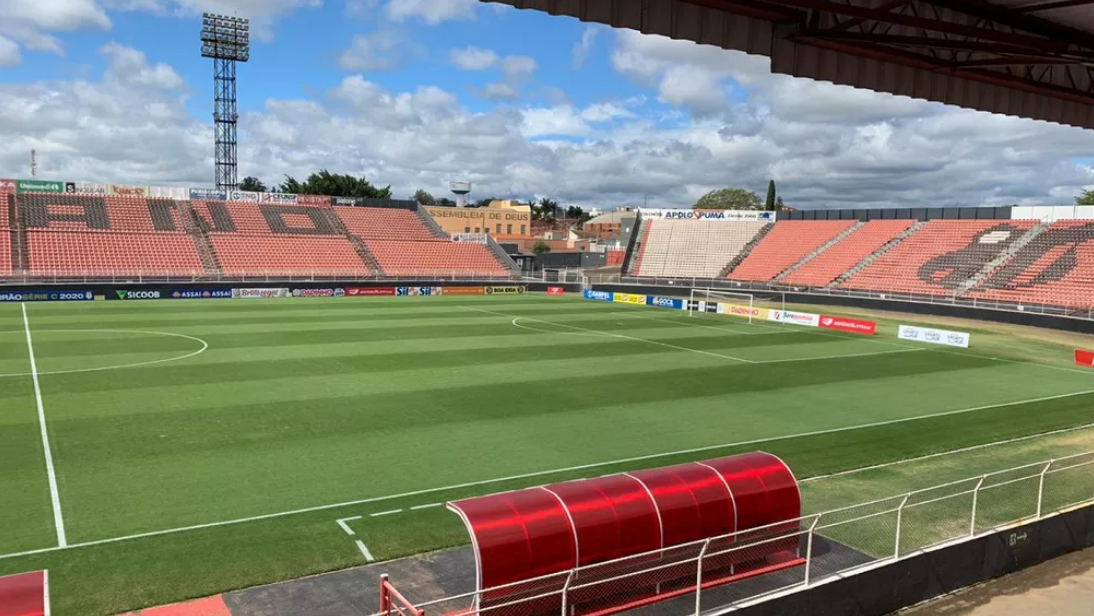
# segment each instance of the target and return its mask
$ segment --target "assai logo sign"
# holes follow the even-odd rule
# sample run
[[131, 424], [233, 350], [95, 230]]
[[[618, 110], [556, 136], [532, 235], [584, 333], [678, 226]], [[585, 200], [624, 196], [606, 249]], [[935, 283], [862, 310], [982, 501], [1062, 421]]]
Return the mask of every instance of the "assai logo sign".
[[161, 299], [161, 292], [157, 290], [116, 290], [115, 292], [117, 299], [122, 300], [158, 299]]
[[613, 302], [615, 293], [606, 291], [586, 290], [585, 289], [584, 294], [585, 299], [608, 302]]
[[167, 296], [171, 299], [229, 299], [233, 296], [231, 289], [217, 289], [213, 290], [203, 289], [183, 289], [170, 291]]

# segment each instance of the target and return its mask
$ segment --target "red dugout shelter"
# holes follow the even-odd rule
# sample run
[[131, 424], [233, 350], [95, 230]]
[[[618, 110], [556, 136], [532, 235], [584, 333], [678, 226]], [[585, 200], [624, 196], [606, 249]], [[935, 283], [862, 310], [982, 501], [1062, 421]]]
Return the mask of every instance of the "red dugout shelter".
[[[789, 467], [774, 455], [760, 452], [705, 461], [568, 482], [452, 502], [447, 507], [463, 519], [473, 542], [479, 591], [578, 568], [785, 522], [794, 522], [776, 532], [795, 532], [802, 509], [799, 487]], [[765, 549], [772, 554], [798, 547], [771, 543]], [[752, 553], [751, 560], [762, 559], [768, 554]]]

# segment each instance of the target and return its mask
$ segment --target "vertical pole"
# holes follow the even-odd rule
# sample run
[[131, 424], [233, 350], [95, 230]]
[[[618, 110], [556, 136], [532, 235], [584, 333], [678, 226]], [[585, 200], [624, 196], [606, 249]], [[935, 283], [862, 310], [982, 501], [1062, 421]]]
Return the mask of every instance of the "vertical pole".
[[386, 614], [390, 612], [390, 601], [387, 588], [388, 573], [385, 573], [380, 576], [380, 614]]
[[707, 539], [703, 545], [699, 554], [697, 561], [696, 589], [695, 610], [695, 615], [699, 616], [701, 610], [702, 582], [703, 559], [707, 551], [711, 541], [711, 539]]
[[986, 479], [986, 475], [980, 477], [973, 493], [973, 499], [971, 511], [970, 528], [969, 537], [975, 536], [977, 514], [978, 498], [981, 488]]
[[899, 558], [900, 553], [901, 537], [903, 511], [911, 495], [911, 492], [903, 497], [903, 499], [897, 511], [897, 515], [895, 535], [895, 540], [894, 559]]
[[804, 586], [808, 588], [811, 578], [811, 571], [813, 544], [815, 529], [818, 524], [821, 517], [819, 514], [813, 521], [809, 529], [807, 539], [806, 557], [804, 580]]
[[1041, 519], [1043, 508], [1043, 498], [1045, 479], [1047, 473], [1053, 464], [1055, 460], [1050, 460], [1041, 471], [1039, 478], [1039, 483], [1037, 503], [1037, 519]]
[[561, 592], [561, 609], [560, 616], [567, 616], [567, 600], [568, 590], [571, 584], [574, 574], [574, 570], [571, 570], [567, 577]]

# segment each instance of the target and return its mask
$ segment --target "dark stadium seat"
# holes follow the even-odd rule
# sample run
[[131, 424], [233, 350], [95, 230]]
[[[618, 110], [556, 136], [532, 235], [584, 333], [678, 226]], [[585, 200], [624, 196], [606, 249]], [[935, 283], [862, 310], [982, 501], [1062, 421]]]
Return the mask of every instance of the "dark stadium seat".
[[826, 221], [798, 221], [784, 220], [776, 223], [774, 227], [752, 250], [749, 254], [729, 275], [731, 280], [762, 282], [770, 281], [781, 273], [856, 224], [854, 220]]
[[817, 287], [828, 285], [840, 276], [861, 262], [915, 223], [911, 220], [874, 220], [867, 223], [780, 281], [784, 284]]

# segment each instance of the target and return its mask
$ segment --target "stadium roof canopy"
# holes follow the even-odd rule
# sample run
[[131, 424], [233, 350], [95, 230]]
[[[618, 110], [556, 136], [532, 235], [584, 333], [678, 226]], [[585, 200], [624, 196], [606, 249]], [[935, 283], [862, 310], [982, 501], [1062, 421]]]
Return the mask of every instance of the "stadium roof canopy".
[[771, 57], [773, 72], [946, 103], [979, 110], [1094, 128], [1094, 0], [486, 0], [674, 38]]

